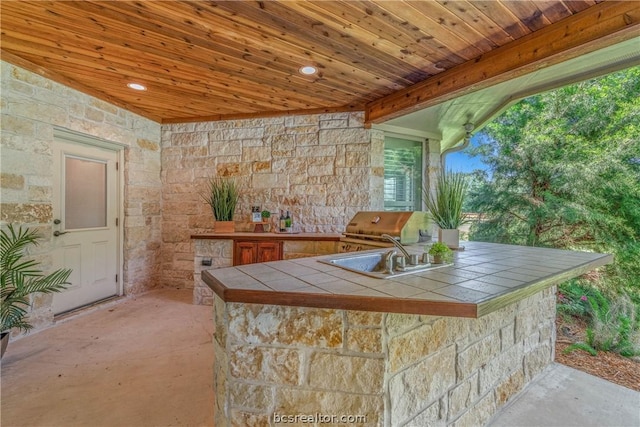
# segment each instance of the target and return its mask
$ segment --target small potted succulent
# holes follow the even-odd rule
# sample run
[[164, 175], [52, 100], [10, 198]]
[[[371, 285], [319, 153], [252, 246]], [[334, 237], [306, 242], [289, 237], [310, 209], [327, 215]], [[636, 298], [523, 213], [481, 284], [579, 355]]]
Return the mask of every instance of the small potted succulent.
[[260, 223], [256, 223], [254, 227], [254, 232], [269, 232], [270, 230], [270, 224], [269, 219], [271, 215], [270, 211], [266, 210], [264, 210], [260, 213], [261, 217], [261, 221]]
[[270, 223], [271, 212], [267, 210], [263, 210], [261, 213], [262, 222], [263, 222], [264, 231], [269, 232], [271, 224]]
[[447, 263], [451, 262], [453, 258], [453, 253], [451, 249], [445, 244], [441, 242], [436, 242], [429, 248], [428, 253], [432, 258], [434, 264], [438, 264]]

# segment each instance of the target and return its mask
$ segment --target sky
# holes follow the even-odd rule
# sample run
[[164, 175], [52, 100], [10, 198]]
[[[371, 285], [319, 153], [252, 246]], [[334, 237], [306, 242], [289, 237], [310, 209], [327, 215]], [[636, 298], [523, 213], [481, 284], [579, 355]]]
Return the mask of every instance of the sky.
[[[446, 158], [446, 168], [455, 172], [465, 172], [463, 173], [471, 172], [477, 169], [486, 169], [486, 166], [481, 162], [479, 157], [470, 157], [467, 153], [467, 149], [455, 152], [447, 155]], [[475, 134], [471, 139], [471, 145], [476, 145], [478, 141], [479, 135]]]

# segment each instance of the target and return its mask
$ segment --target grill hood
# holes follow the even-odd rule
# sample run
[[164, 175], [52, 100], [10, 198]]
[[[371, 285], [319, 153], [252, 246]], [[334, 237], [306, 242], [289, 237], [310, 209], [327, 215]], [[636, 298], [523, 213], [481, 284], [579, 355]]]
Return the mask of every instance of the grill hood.
[[381, 234], [388, 234], [397, 239], [401, 244], [411, 244], [419, 242], [423, 234], [421, 231], [429, 232], [430, 228], [430, 224], [427, 212], [364, 211], [359, 211], [351, 220], [347, 226], [344, 235], [344, 237], [362, 239], [379, 240]]

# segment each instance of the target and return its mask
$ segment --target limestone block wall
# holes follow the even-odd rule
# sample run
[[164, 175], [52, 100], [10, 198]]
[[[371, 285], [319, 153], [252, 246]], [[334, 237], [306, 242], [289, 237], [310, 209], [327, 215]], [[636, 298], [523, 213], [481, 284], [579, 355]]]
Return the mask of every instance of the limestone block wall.
[[[4, 223], [13, 223], [39, 228], [45, 239], [33, 254], [48, 270], [51, 266], [53, 160], [51, 151], [54, 125], [125, 145], [124, 194], [125, 217], [123, 223], [124, 229], [124, 287], [126, 293], [137, 292], [155, 286], [160, 272], [158, 259], [161, 241], [160, 125], [129, 112], [5, 62], [1, 62], [1, 106], [2, 112], [0, 141], [1, 157], [1, 193], [0, 220]], [[34, 302], [31, 317], [36, 330], [52, 323], [51, 296], [38, 296]]]
[[215, 326], [214, 345], [216, 363], [214, 369], [216, 426], [250, 425], [255, 426], [274, 426], [274, 417], [319, 414], [329, 416], [362, 416], [353, 426], [417, 427], [432, 426], [470, 427], [483, 425], [516, 393], [552, 362], [554, 355], [554, 337], [555, 289], [551, 288], [478, 319], [471, 319], [233, 303], [225, 303], [216, 296], [214, 311]]
[[[204, 282], [201, 277], [201, 272], [204, 270], [232, 266], [233, 262], [233, 240], [227, 239], [216, 240], [210, 239], [197, 239], [193, 241], [195, 254], [192, 266], [192, 271], [193, 303], [199, 305], [213, 305], [213, 292]], [[212, 258], [212, 266], [202, 266], [202, 260], [205, 258]]]
[[[202, 271], [212, 269], [224, 267], [228, 267], [233, 265], [233, 240], [225, 239], [193, 239], [194, 253], [195, 251], [193, 270], [193, 303], [199, 305], [213, 305], [213, 293], [209, 286], [205, 284], [201, 277]], [[337, 246], [338, 242], [324, 241], [283, 241], [283, 259], [290, 259], [330, 254], [339, 252]], [[209, 258], [213, 261], [211, 266], [203, 266], [202, 262], [204, 258]]]
[[163, 285], [193, 288], [193, 248], [190, 242], [190, 235], [213, 231], [214, 221], [210, 208], [201, 198], [200, 193], [206, 190], [208, 178], [215, 176], [235, 177], [242, 187], [242, 194], [235, 218], [237, 231], [245, 231], [253, 204], [276, 213], [281, 209], [290, 210], [298, 230], [308, 232], [342, 232], [348, 220], [359, 210], [383, 209], [384, 136], [380, 131], [364, 129], [364, 113], [356, 112], [164, 125], [162, 133], [162, 196], [163, 200], [162, 265]]

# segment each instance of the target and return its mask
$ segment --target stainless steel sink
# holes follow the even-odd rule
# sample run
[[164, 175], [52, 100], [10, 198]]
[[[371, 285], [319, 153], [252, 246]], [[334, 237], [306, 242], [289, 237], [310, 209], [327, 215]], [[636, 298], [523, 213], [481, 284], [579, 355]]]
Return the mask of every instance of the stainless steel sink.
[[393, 269], [393, 272], [389, 272], [384, 265], [383, 259], [385, 252], [377, 252], [375, 253], [369, 253], [355, 254], [353, 253], [336, 255], [332, 257], [319, 260], [320, 262], [336, 266], [346, 270], [358, 273], [372, 277], [386, 279], [443, 267], [452, 264], [426, 264], [408, 265], [404, 267], [397, 267]]

